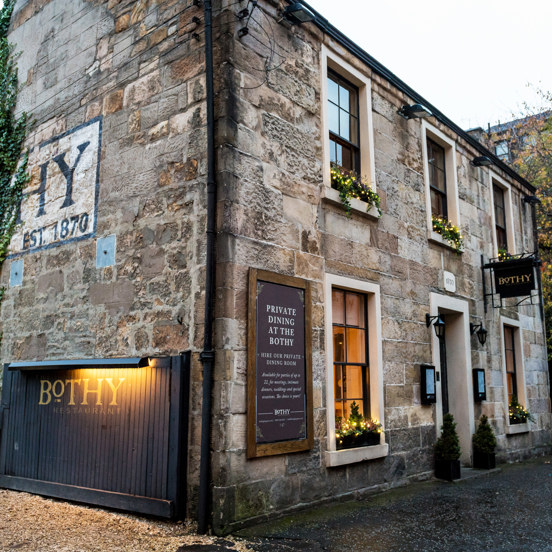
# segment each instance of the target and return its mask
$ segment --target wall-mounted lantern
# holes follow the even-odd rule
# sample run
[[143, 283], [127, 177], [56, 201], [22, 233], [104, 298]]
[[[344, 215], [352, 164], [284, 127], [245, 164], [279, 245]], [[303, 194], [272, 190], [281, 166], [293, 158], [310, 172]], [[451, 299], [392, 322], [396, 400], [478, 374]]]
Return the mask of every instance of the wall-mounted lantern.
[[427, 118], [433, 115], [431, 111], [428, 108], [421, 104], [413, 104], [411, 105], [403, 105], [397, 112], [400, 116], [408, 120], [415, 118]]
[[475, 402], [480, 402], [486, 400], [486, 394], [485, 373], [484, 369], [473, 369], [473, 378], [474, 398]]
[[420, 368], [421, 368], [421, 403], [425, 405], [432, 404], [436, 402], [436, 373], [435, 366], [427, 364], [422, 364]]
[[483, 345], [486, 343], [487, 333], [488, 333], [486, 329], [484, 328], [482, 324], [478, 324], [478, 325], [471, 323], [470, 324], [470, 334], [472, 335], [475, 333], [481, 345]]
[[482, 155], [484, 156], [478, 156], [474, 158], [474, 159], [470, 161], [470, 164], [476, 167], [489, 166], [493, 164], [493, 162], [489, 157]]
[[445, 334], [445, 323], [440, 315], [431, 316], [426, 312], [426, 327], [430, 326], [432, 321], [435, 320], [433, 324], [435, 331], [436, 335], [439, 339], [443, 339]]

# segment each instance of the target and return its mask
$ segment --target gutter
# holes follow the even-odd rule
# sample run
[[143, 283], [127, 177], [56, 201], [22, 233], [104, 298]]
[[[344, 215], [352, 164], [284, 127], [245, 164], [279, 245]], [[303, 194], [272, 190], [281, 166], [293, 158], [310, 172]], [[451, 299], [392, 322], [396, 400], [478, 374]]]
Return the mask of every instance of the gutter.
[[414, 103], [420, 103], [426, 106], [437, 120], [452, 130], [461, 137], [482, 155], [489, 157], [497, 167], [524, 186], [532, 196], [536, 192], [536, 188], [474, 138], [448, 118], [434, 106], [379, 62], [341, 32], [307, 3], [302, 0], [301, 1], [315, 16], [314, 24], [326, 34], [367, 65], [372, 71], [385, 79], [399, 90], [412, 99]]
[[198, 507], [198, 534], [206, 534], [210, 522], [211, 488], [211, 452], [210, 447], [212, 408], [213, 377], [215, 354], [213, 347], [214, 302], [216, 267], [216, 195], [214, 121], [213, 49], [212, 28], [212, 5], [211, 0], [204, 0], [206, 87], [207, 143], [207, 208], [205, 302], [204, 337], [203, 350], [200, 354], [199, 359], [203, 366], [203, 385], [199, 488]]

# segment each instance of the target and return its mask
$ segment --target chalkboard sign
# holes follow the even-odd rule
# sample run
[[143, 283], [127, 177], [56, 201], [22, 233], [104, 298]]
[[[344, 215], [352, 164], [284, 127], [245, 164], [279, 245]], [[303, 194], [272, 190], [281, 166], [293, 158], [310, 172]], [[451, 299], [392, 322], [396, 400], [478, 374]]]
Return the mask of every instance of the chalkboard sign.
[[251, 269], [249, 287], [249, 321], [248, 402], [248, 457], [255, 457], [307, 450], [312, 448], [313, 436], [312, 429], [311, 302], [309, 282], [302, 279]]

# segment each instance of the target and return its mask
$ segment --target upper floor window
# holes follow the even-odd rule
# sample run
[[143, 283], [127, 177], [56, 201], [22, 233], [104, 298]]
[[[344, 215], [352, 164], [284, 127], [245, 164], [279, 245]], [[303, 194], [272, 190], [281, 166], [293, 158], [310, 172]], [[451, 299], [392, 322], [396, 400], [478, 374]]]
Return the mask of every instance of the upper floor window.
[[508, 160], [509, 158], [509, 150], [508, 143], [505, 139], [501, 141], [497, 142], [495, 146], [495, 152], [496, 156], [500, 158], [502, 160]]
[[446, 175], [445, 156], [445, 152], [444, 148], [437, 144], [434, 140], [427, 138], [427, 146], [428, 176], [430, 189], [431, 203], [431, 212], [432, 216], [437, 217], [448, 218], [447, 197]]
[[515, 238], [514, 219], [512, 207], [511, 186], [507, 181], [490, 170], [490, 186], [491, 216], [492, 228], [494, 228], [494, 254], [500, 257], [506, 253], [515, 254]]
[[327, 84], [328, 100], [328, 117], [330, 152], [330, 162], [336, 164], [345, 169], [360, 173], [360, 153], [358, 89], [350, 83], [333, 72], [328, 70]]
[[496, 237], [498, 250], [508, 251], [507, 229], [506, 224], [506, 209], [504, 189], [493, 183], [493, 197], [494, 203], [495, 225]]

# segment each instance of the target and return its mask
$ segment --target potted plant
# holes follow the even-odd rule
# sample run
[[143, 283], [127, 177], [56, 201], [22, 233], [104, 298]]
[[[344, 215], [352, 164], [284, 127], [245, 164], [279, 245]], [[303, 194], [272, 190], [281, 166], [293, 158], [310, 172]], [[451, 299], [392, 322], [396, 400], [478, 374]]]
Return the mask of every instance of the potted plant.
[[444, 416], [441, 435], [437, 440], [434, 447], [435, 465], [435, 477], [450, 481], [460, 478], [460, 462], [459, 460], [461, 451], [458, 436], [456, 430], [456, 425], [452, 414], [448, 413]]
[[488, 421], [488, 417], [482, 414], [479, 425], [472, 439], [473, 447], [473, 467], [480, 469], [494, 469], [496, 464], [495, 457], [496, 439], [492, 428]]
[[353, 171], [346, 170], [336, 164], [332, 164], [330, 172], [332, 187], [336, 189], [339, 193], [340, 198], [349, 216], [351, 211], [351, 198], [356, 198], [368, 204], [368, 209], [373, 205], [377, 210], [380, 217], [382, 214], [380, 207], [381, 198], [360, 176]]
[[520, 404], [516, 396], [513, 395], [510, 401], [509, 406], [509, 418], [510, 424], [519, 424], [526, 423], [528, 420], [534, 422], [535, 420], [533, 416]]
[[346, 419], [339, 417], [336, 420], [336, 447], [338, 450], [366, 446], [371, 446], [380, 444], [382, 427], [380, 423], [369, 418], [364, 417], [360, 412], [359, 405], [353, 400], [350, 416]]

